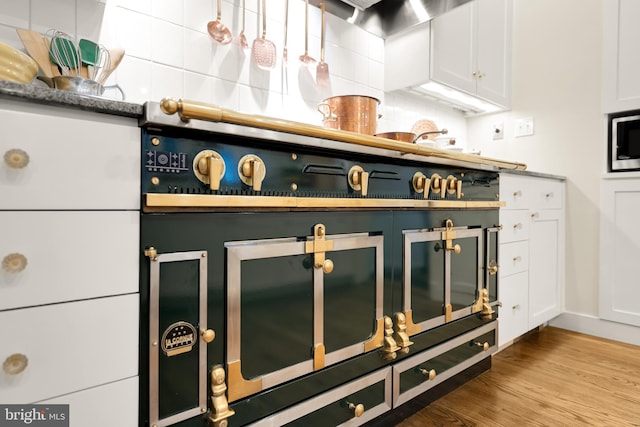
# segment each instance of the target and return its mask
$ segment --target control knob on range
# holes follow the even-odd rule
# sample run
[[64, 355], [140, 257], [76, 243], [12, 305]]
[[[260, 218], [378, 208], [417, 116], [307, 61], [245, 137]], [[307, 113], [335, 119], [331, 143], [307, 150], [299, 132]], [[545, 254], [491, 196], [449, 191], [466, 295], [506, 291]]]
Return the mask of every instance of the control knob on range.
[[220, 154], [212, 150], [203, 150], [196, 155], [193, 162], [193, 170], [197, 179], [206, 184], [209, 184], [209, 188], [212, 190], [218, 190], [220, 186], [220, 182], [225, 172], [225, 163]]
[[462, 181], [452, 175], [449, 175], [446, 180], [446, 184], [444, 186], [442, 190], [442, 197], [445, 198], [445, 190], [450, 194], [456, 193], [456, 199], [460, 199], [462, 195]]
[[261, 158], [253, 154], [248, 154], [241, 158], [238, 164], [238, 173], [241, 180], [246, 184], [252, 187], [256, 191], [261, 191], [262, 184], [266, 174], [266, 168], [265, 164]]
[[431, 190], [437, 193], [440, 193], [442, 198], [446, 197], [445, 196], [446, 186], [446, 180], [442, 178], [439, 174], [436, 173], [432, 174], [432, 175], [430, 179], [430, 186]]
[[348, 175], [348, 181], [351, 188], [357, 191], [360, 191], [362, 196], [366, 196], [368, 192], [368, 188], [369, 172], [367, 172], [360, 166], [357, 165], [350, 168]]

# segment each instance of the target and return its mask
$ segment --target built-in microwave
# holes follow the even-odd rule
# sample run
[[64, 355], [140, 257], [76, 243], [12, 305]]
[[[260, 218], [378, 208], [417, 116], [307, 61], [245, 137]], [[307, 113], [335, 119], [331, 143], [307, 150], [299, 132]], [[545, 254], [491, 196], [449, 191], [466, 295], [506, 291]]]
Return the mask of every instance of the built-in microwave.
[[609, 171], [621, 171], [640, 170], [640, 110], [621, 113], [609, 114], [609, 148], [608, 152], [609, 160]]

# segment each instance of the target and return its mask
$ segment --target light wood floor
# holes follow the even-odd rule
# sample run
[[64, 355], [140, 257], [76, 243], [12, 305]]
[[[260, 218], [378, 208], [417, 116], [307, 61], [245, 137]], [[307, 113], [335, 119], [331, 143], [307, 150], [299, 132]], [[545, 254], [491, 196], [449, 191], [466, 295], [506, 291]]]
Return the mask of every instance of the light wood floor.
[[484, 373], [401, 422], [396, 427], [457, 426], [502, 426], [506, 427], [539, 426], [640, 426], [640, 347], [602, 339], [548, 326], [539, 332], [531, 333], [494, 356], [492, 369]]

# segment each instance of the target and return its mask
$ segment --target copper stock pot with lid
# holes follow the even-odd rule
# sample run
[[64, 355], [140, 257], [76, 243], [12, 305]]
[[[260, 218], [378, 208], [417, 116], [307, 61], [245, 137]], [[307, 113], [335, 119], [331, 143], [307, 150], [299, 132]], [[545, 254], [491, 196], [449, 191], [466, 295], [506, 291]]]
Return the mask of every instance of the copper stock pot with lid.
[[377, 127], [377, 121], [381, 116], [378, 112], [378, 107], [381, 101], [376, 98], [368, 96], [352, 95], [330, 97], [318, 104], [318, 110], [323, 116], [323, 123], [324, 127], [334, 129], [355, 132], [368, 135], [375, 135]]

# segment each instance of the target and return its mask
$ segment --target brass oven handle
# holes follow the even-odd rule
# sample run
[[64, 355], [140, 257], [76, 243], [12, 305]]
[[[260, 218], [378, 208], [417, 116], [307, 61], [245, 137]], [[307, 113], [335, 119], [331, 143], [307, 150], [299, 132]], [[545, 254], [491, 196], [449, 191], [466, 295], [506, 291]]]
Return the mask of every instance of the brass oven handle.
[[15, 169], [21, 169], [27, 166], [30, 160], [29, 156], [24, 150], [18, 149], [10, 149], [5, 152], [4, 156], [4, 160], [8, 167]]

